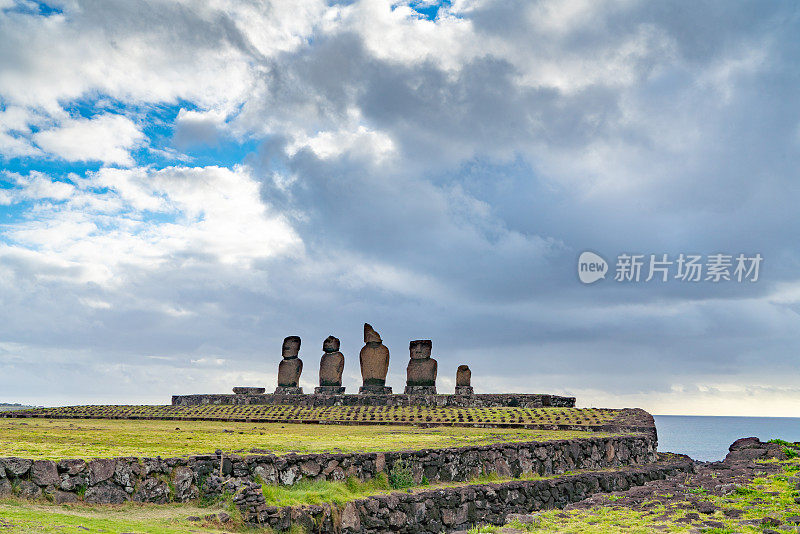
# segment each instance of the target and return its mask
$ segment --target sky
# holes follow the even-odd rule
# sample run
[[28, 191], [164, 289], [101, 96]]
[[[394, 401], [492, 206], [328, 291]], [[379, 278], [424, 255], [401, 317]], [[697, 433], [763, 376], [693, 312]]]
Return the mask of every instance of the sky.
[[[440, 392], [452, 391], [458, 364], [469, 364], [476, 392], [533, 392], [577, 396], [579, 406], [641, 407], [657, 414], [790, 416], [800, 414], [800, 175], [800, 7], [794, 2], [653, 2], [629, 0], [395, 2], [380, 0], [329, 3], [320, 1], [0, 0], [0, 401], [48, 405], [100, 403], [168, 403], [172, 394], [228, 392], [236, 385], [275, 387], [283, 337], [301, 335], [305, 391], [316, 386], [322, 342], [329, 334], [340, 338], [345, 359], [344, 384], [352, 394], [360, 384], [358, 360], [364, 322], [372, 323], [391, 352], [388, 386], [403, 391], [410, 339], [432, 339]], [[583, 284], [578, 259], [588, 250], [605, 262], [604, 278]], [[693, 255], [704, 270], [698, 280], [680, 278], [679, 260]], [[639, 280], [623, 266], [627, 257], [644, 263]], [[737, 257], [748, 267], [737, 280]]]

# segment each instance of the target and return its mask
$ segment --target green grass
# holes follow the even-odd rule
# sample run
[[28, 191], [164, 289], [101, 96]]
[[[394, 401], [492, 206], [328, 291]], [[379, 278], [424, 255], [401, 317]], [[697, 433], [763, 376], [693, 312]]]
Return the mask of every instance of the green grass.
[[11, 534], [32, 533], [84, 534], [88, 533], [135, 532], [139, 534], [169, 534], [237, 532], [253, 532], [236, 521], [222, 525], [215, 521], [194, 522], [186, 519], [191, 516], [203, 518], [208, 515], [218, 513], [224, 510], [216, 506], [202, 508], [192, 504], [150, 505], [132, 503], [116, 506], [64, 505], [54, 505], [8, 499], [0, 501], [0, 532]]
[[[690, 489], [686, 492], [702, 495], [702, 499], [712, 502], [721, 509], [710, 515], [700, 514], [701, 519], [683, 523], [677, 521], [693, 511], [682, 507], [682, 502], [665, 504], [654, 500], [641, 509], [623, 508], [613, 508], [616, 499], [609, 495], [609, 506], [599, 506], [586, 510], [553, 510], [538, 512], [536, 522], [528, 525], [510, 524], [506, 526], [529, 532], [577, 534], [607, 534], [669, 532], [703, 532], [708, 534], [759, 533], [763, 531], [762, 525], [741, 525], [740, 521], [759, 520], [765, 517], [774, 517], [787, 524], [787, 517], [800, 515], [800, 505], [793, 501], [799, 495], [794, 483], [789, 481], [789, 477], [796, 477], [800, 467], [800, 459], [794, 458], [782, 462], [784, 472], [753, 479], [749, 484], [738, 487], [734, 493], [720, 497]], [[468, 532], [472, 534], [498, 532], [501, 527], [493, 526], [478, 526]], [[744, 511], [739, 519], [724, 516], [725, 509], [736, 509]], [[724, 528], [709, 528], [702, 525], [704, 519], [723, 523]]]
[[0, 419], [0, 456], [16, 456], [34, 459], [53, 459], [134, 456], [139, 457], [166, 457], [208, 453], [220, 448], [225, 452], [260, 450], [277, 454], [327, 452], [369, 452], [479, 445], [508, 441], [543, 441], [584, 437], [603, 437], [610, 433], [496, 428], [444, 427], [425, 428], [410, 426], [354, 426], [260, 423], [236, 423], [213, 421], [107, 420], [103, 419], [80, 420], [28, 418], [24, 419]]
[[481, 424], [511, 426], [538, 425], [544, 428], [573, 427], [594, 428], [613, 423], [626, 413], [619, 410], [588, 408], [514, 408], [508, 407], [474, 408], [406, 406], [345, 406], [315, 407], [288, 405], [203, 405], [199, 406], [135, 405], [89, 405], [25, 410], [27, 414], [43, 417], [62, 418], [157, 419], [190, 419], [261, 422], [311, 423], [402, 424], [427, 425], [470, 425]]

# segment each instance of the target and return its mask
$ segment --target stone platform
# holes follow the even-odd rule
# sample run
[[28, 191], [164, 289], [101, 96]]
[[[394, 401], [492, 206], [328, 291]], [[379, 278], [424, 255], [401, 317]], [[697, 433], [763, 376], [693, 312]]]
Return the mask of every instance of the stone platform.
[[464, 395], [440, 394], [433, 395], [415, 394], [411, 395], [403, 394], [349, 394], [333, 395], [317, 393], [298, 395], [246, 394], [210, 394], [176, 395], [172, 397], [172, 406], [221, 405], [263, 405], [278, 404], [316, 407], [333, 406], [412, 406], [477, 408], [484, 407], [518, 407], [527, 408], [550, 407], [575, 407], [575, 397], [568, 397], [546, 394], [486, 394]]

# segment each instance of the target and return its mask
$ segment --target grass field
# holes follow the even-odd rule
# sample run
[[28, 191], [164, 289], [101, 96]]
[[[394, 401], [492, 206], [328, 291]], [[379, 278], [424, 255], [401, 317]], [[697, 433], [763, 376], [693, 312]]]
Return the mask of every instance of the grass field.
[[165, 419], [191, 419], [260, 422], [311, 423], [325, 422], [338, 423], [367, 424], [467, 425], [484, 424], [508, 426], [578, 427], [593, 428], [612, 423], [625, 412], [618, 410], [587, 408], [514, 408], [510, 407], [472, 408], [405, 406], [347, 406], [311, 407], [288, 405], [211, 405], [189, 406], [153, 405], [87, 405], [26, 410], [25, 413], [40, 417], [58, 418]]
[[580, 437], [610, 435], [595, 432], [534, 430], [501, 428], [382, 426], [378, 427], [265, 423], [237, 423], [210, 421], [113, 420], [100, 419], [80, 420], [22, 419], [0, 419], [0, 456], [16, 456], [34, 459], [52, 459], [131, 456], [148, 457], [165, 457], [207, 453], [220, 449], [226, 452], [247, 451], [258, 449], [278, 454], [286, 453], [383, 451], [486, 444], [505, 441], [540, 441]]
[[[206, 516], [215, 515], [223, 511], [219, 506], [201, 507], [189, 504], [161, 505], [145, 505], [132, 503], [116, 506], [56, 505], [8, 499], [0, 501], [0, 532], [11, 534], [33, 533], [54, 534], [73, 534], [134, 532], [138, 534], [205, 534], [225, 532], [257, 532], [253, 530], [244, 528], [236, 521], [222, 525], [215, 519], [205, 520]], [[201, 521], [188, 521], [187, 517], [200, 517]]]

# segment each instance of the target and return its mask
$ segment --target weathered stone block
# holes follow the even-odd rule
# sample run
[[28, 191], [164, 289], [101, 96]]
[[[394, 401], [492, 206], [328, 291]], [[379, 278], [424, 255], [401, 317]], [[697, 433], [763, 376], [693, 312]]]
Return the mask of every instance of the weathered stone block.
[[278, 395], [302, 395], [304, 390], [300, 387], [294, 386], [278, 386], [273, 394]]
[[43, 493], [41, 488], [34, 483], [28, 480], [24, 480], [19, 482], [18, 486], [17, 495], [22, 498], [31, 499], [36, 499], [41, 498]]
[[54, 500], [55, 504], [61, 504], [74, 503], [78, 501], [78, 496], [74, 493], [60, 490], [55, 492], [54, 496]]
[[32, 465], [32, 460], [13, 457], [3, 458], [2, 461], [4, 468], [8, 475], [15, 477], [21, 477], [28, 473]]
[[65, 459], [59, 461], [57, 465], [59, 473], [65, 473], [71, 476], [77, 474], [81, 472], [85, 469], [87, 465], [85, 461], [81, 459]]
[[364, 385], [359, 388], [359, 395], [392, 395], [392, 388], [388, 386], [372, 385]]
[[88, 462], [89, 474], [89, 485], [92, 486], [96, 485], [111, 478], [114, 474], [116, 466], [116, 459], [96, 459]]
[[128, 495], [123, 489], [110, 483], [104, 483], [99, 485], [93, 486], [87, 489], [84, 495], [84, 501], [88, 503], [99, 504], [121, 504], [128, 500]]
[[170, 491], [168, 485], [164, 482], [155, 478], [147, 478], [140, 484], [140, 488], [133, 496], [133, 500], [139, 502], [147, 502], [159, 504], [163, 504], [169, 501], [169, 497]]
[[341, 395], [345, 393], [345, 386], [320, 386], [315, 388], [314, 392], [315, 394], [330, 395]]
[[436, 387], [432, 385], [428, 386], [416, 385], [407, 385], [405, 388], [404, 393], [408, 395], [436, 395]]
[[177, 467], [173, 473], [173, 482], [175, 489], [175, 499], [182, 502], [196, 498], [199, 496], [199, 490], [193, 485], [194, 477], [194, 473], [190, 467]]
[[59, 476], [55, 462], [47, 460], [37, 460], [33, 462], [30, 472], [31, 481], [40, 486], [46, 486], [60, 484], [61, 480]]
[[4, 478], [0, 478], [0, 498], [9, 497], [12, 492], [12, 488], [11, 484], [9, 480]]
[[267, 388], [261, 387], [234, 387], [233, 390], [234, 394], [241, 395], [251, 395], [264, 394], [266, 389]]

